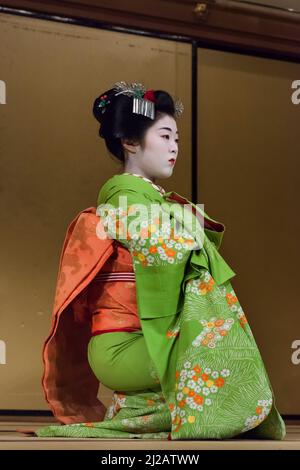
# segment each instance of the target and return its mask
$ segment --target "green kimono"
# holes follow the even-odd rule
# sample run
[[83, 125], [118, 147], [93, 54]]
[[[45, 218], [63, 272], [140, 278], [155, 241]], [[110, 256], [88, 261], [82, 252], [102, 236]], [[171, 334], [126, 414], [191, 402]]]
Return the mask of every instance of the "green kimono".
[[[136, 282], [137, 304], [142, 330], [154, 371], [161, 386], [161, 391], [115, 392], [113, 402], [102, 422], [94, 423], [82, 423], [63, 426], [48, 426], [37, 431], [38, 436], [92, 437], [159, 438], [175, 440], [244, 438], [283, 439], [286, 432], [284, 423], [276, 408], [272, 388], [259, 351], [244, 312], [229, 280], [236, 275], [219, 253], [225, 227], [208, 216], [202, 209], [176, 193], [172, 192], [161, 195], [152, 185], [141, 178], [126, 174], [113, 176], [101, 188], [98, 198], [98, 213], [108, 234], [124, 245], [131, 253]], [[138, 216], [134, 210], [135, 204], [142, 204], [149, 212], [138, 211], [140, 234], [131, 231]], [[107, 215], [100, 211], [102, 204], [108, 204], [112, 207]], [[182, 211], [183, 204], [188, 204], [194, 210]], [[152, 203], [161, 209], [160, 213], [153, 211]], [[184, 229], [179, 236], [175, 236], [178, 228]], [[162, 214], [169, 216], [162, 220]]]

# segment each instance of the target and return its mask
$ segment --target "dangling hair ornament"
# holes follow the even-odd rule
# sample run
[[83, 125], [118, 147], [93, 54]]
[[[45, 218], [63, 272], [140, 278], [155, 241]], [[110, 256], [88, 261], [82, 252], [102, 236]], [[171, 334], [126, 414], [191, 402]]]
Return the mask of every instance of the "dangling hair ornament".
[[181, 116], [184, 110], [184, 108], [183, 104], [180, 99], [176, 99], [175, 104], [175, 117], [178, 118]]

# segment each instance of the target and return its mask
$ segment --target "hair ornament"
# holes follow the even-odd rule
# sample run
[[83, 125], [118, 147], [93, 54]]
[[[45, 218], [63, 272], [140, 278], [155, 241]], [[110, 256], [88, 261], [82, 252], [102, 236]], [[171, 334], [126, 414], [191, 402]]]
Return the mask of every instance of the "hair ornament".
[[[128, 83], [124, 81], [119, 81], [114, 84], [113, 88], [115, 92], [112, 96], [117, 96], [121, 94], [129, 96], [133, 98], [133, 102], [132, 113], [139, 114], [145, 116], [153, 120], [155, 119], [155, 100], [154, 89], [148, 89], [147, 91], [143, 84], [138, 82]], [[104, 113], [107, 107], [110, 102], [107, 95], [105, 94], [100, 96], [100, 102], [98, 105], [98, 107], [102, 108], [102, 113]], [[176, 118], [180, 117], [184, 109], [184, 107], [181, 100], [177, 99], [174, 104], [175, 108], [175, 116]]]

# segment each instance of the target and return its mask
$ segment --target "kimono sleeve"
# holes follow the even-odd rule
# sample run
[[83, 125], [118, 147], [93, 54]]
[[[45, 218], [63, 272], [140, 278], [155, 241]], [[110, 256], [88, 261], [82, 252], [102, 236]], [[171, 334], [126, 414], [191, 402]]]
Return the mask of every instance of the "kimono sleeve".
[[130, 251], [136, 277], [137, 301], [139, 314], [141, 319], [172, 315], [176, 315], [180, 304], [181, 286], [184, 276], [185, 267], [191, 253], [191, 247], [195, 244], [192, 236], [185, 231], [179, 238], [174, 231], [176, 219], [171, 217], [163, 217], [163, 212], [160, 203], [148, 199], [146, 194], [137, 193], [133, 190], [126, 189], [115, 192], [112, 196], [103, 201], [106, 214], [99, 212], [99, 204], [97, 210], [108, 235], [118, 241]]
[[176, 264], [185, 263], [191, 251], [195, 245], [195, 241], [189, 232], [183, 230], [178, 237], [175, 229], [176, 219], [163, 212], [161, 203], [149, 199], [146, 194], [142, 194], [130, 189], [123, 189], [116, 192], [97, 207], [97, 213], [101, 216], [101, 220], [108, 235], [119, 242], [129, 250], [132, 256], [134, 267], [139, 266], [165, 266]]
[[70, 304], [73, 312], [75, 322], [78, 323], [83, 323], [90, 322], [91, 320], [91, 313], [89, 309], [88, 300], [88, 288], [86, 287], [80, 292]]

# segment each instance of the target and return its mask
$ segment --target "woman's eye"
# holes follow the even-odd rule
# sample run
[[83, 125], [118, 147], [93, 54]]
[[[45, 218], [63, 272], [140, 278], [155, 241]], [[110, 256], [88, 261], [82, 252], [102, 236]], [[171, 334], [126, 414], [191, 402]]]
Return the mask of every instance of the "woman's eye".
[[[169, 139], [170, 136], [168, 135], [164, 135], [161, 137], [167, 137]], [[176, 142], [179, 143], [179, 139], [176, 139]]]

